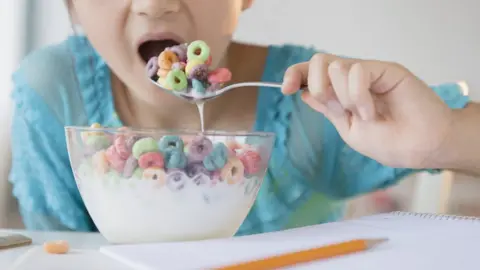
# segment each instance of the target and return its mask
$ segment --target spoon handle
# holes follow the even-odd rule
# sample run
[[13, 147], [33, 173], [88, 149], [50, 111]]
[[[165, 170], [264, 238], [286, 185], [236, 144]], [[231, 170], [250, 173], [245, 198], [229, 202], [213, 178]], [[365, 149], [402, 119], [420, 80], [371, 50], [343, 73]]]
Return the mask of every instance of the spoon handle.
[[[280, 88], [282, 87], [282, 83], [268, 82], [242, 82], [244, 83], [239, 83], [233, 84], [222, 89], [222, 92], [227, 91], [234, 88], [247, 87], [261, 87], [276, 88]], [[300, 89], [300, 90], [304, 90], [308, 91], [308, 86], [306, 85], [302, 85]]]

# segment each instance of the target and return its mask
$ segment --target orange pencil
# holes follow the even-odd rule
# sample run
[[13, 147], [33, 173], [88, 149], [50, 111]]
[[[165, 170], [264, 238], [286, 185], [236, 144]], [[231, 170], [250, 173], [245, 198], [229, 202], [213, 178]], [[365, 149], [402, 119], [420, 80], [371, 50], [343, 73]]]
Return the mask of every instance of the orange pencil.
[[326, 259], [349, 254], [367, 250], [372, 248], [379, 244], [389, 240], [387, 239], [361, 239], [357, 240], [353, 240], [345, 242], [333, 244], [321, 247], [295, 252], [275, 256], [263, 259], [255, 260], [224, 267], [216, 268], [216, 270], [238, 270], [242, 269], [255, 270], [268, 270], [280, 268], [313, 261], [322, 259]]

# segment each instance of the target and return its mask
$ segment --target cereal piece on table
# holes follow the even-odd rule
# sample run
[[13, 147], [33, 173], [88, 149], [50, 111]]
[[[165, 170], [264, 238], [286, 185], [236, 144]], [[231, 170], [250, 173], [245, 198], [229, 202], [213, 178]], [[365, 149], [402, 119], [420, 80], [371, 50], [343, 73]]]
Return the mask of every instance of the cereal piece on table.
[[53, 241], [45, 242], [43, 246], [45, 251], [46, 252], [50, 254], [64, 254], [68, 253], [69, 249], [70, 249], [69, 246], [68, 242], [64, 240], [59, 240], [61, 241]]

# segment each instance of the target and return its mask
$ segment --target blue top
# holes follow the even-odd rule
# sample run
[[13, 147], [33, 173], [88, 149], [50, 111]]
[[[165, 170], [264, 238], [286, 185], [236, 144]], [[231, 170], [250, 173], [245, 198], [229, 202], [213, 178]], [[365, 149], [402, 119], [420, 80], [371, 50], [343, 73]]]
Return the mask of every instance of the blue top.
[[[110, 83], [110, 70], [85, 37], [75, 36], [60, 44], [39, 50], [27, 56], [13, 77], [15, 86], [13, 97], [15, 107], [12, 134], [12, 168], [10, 177], [26, 228], [34, 230], [64, 230], [91, 231], [96, 229], [86, 210], [76, 186], [71, 169], [67, 152], [64, 130], [65, 125], [88, 125], [97, 122], [105, 126], [121, 126], [120, 120], [116, 118]], [[343, 142], [333, 125], [321, 115], [304, 104], [298, 95], [284, 96], [280, 92], [260, 88], [255, 130], [274, 132], [277, 137], [268, 171], [253, 208], [239, 231], [238, 235], [272, 231], [332, 221], [342, 217], [344, 206], [343, 199], [390, 186], [414, 170], [386, 167], [354, 151]], [[310, 48], [288, 45], [270, 47], [262, 80], [281, 82], [286, 68], [298, 62], [308, 61], [316, 51]], [[444, 84], [433, 88], [451, 108], [463, 108], [468, 101], [457, 84]]]

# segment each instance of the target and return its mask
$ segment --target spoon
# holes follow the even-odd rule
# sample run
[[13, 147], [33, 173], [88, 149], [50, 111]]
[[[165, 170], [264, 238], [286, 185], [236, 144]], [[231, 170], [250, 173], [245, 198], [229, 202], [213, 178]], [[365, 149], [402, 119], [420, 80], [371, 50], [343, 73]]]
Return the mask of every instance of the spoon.
[[[258, 87], [279, 88], [283, 87], [281, 83], [267, 82], [249, 82], [237, 83], [226, 86], [218, 90], [210, 92], [207, 92], [203, 94], [192, 94], [191, 88], [186, 91], [182, 92], [169, 90], [163, 87], [156, 81], [150, 78], [149, 78], [152, 83], [159, 88], [164, 91], [174, 95], [187, 101], [193, 103], [202, 103], [206, 101], [214, 99], [227, 92], [234, 89], [244, 87]], [[308, 90], [307, 86], [303, 86], [300, 90]]]

